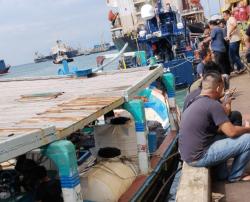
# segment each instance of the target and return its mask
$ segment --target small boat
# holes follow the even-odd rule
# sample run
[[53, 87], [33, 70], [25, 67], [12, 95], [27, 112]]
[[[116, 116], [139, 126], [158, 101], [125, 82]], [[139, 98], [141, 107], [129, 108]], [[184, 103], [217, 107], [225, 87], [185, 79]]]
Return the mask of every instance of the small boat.
[[3, 61], [5, 60], [0, 60], [0, 74], [3, 74], [8, 73], [9, 70], [11, 66], [9, 65], [6, 66], [5, 62]]
[[[177, 140], [178, 126], [178, 109], [175, 104], [174, 91], [174, 76], [169, 72], [164, 72], [161, 65], [148, 67], [98, 73], [89, 78], [76, 78], [72, 76], [68, 76], [53, 78], [28, 78], [12, 80], [2, 80], [3, 84], [12, 89], [12, 93], [8, 93], [8, 89], [4, 88], [0, 89], [1, 95], [8, 95], [8, 99], [2, 99], [0, 103], [4, 110], [0, 110], [0, 116], [5, 116], [7, 112], [11, 116], [1, 125], [0, 138], [0, 163], [26, 153], [27, 159], [32, 159], [52, 171], [56, 171], [61, 182], [63, 197], [65, 202], [100, 201], [114, 202], [123, 201], [164, 201], [168, 193], [178, 166], [179, 160]], [[12, 170], [0, 171], [6, 189], [0, 192], [6, 198], [25, 196], [13, 182], [19, 178], [9, 174], [16, 171], [12, 168]], [[61, 89], [59, 91], [49, 91], [53, 89]], [[32, 171], [26, 176], [31, 177]]]
[[74, 61], [73, 58], [68, 58], [68, 56], [62, 52], [59, 52], [55, 59], [53, 61], [54, 64], [62, 64], [62, 63], [64, 60], [68, 62], [73, 62]]

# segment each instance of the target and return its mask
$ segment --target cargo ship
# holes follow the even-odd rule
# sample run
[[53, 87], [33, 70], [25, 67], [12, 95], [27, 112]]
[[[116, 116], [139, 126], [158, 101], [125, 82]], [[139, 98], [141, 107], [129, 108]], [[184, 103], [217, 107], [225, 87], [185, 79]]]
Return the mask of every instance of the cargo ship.
[[64, 53], [68, 58], [72, 58], [78, 56], [78, 50], [73, 48], [73, 47], [67, 45], [60, 40], [57, 40], [55, 46], [51, 48], [51, 52], [54, 59], [57, 57], [59, 51]]

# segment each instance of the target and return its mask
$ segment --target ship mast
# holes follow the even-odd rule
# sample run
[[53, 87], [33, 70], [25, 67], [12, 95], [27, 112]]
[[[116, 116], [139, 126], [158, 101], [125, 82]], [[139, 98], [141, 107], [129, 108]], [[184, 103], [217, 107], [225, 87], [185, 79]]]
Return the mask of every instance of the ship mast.
[[211, 17], [211, 10], [209, 0], [206, 0], [207, 6], [208, 6], [208, 10], [209, 18]]

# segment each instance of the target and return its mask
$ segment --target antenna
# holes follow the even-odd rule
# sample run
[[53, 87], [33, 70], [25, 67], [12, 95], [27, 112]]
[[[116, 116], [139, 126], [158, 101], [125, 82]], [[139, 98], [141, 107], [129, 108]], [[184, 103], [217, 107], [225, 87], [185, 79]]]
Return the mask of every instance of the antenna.
[[211, 16], [211, 10], [209, 0], [206, 0], [206, 1], [208, 8], [209, 20]]

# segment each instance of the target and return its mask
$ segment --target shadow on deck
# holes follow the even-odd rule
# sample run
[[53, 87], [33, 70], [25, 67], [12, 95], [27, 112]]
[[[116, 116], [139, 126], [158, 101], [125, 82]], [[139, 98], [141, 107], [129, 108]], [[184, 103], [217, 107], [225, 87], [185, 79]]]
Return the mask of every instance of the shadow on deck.
[[249, 202], [250, 200], [250, 190], [249, 192], [250, 186], [250, 182], [243, 182], [233, 183], [217, 182], [213, 182], [212, 185], [212, 192], [215, 193], [219, 193], [225, 195], [219, 202]]

